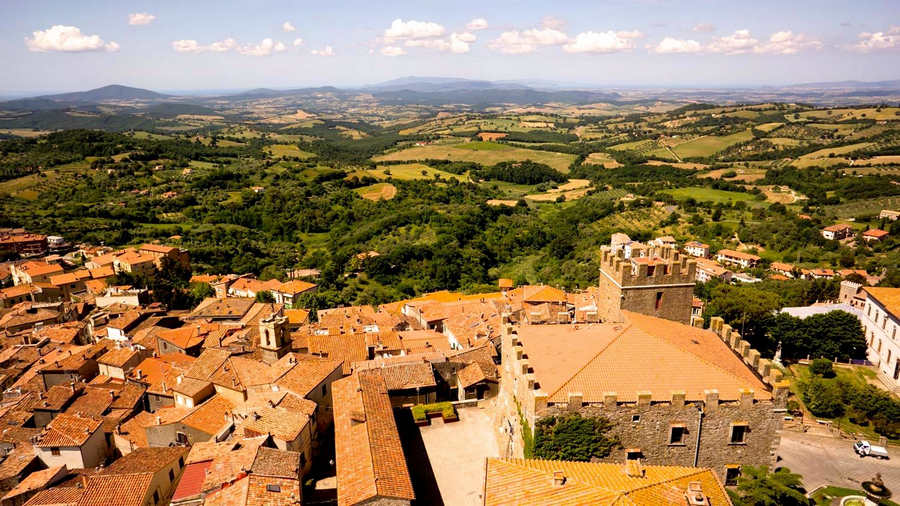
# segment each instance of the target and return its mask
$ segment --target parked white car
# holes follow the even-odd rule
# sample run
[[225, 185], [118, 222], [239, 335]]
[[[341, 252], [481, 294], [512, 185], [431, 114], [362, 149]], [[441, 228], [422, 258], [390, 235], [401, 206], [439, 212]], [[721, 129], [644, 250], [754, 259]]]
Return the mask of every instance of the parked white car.
[[889, 455], [885, 447], [871, 445], [867, 440], [859, 440], [854, 445], [854, 449], [861, 457], [870, 456], [876, 457], [884, 459], [889, 459]]

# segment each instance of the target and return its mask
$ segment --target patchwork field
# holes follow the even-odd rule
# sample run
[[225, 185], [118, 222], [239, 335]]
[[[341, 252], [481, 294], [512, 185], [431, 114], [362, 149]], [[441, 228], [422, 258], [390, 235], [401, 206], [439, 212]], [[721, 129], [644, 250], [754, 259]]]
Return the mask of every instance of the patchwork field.
[[458, 161], [475, 162], [484, 165], [492, 165], [504, 161], [519, 161], [530, 160], [548, 165], [561, 172], [568, 173], [570, 164], [575, 160], [575, 155], [570, 154], [526, 149], [490, 142], [471, 142], [462, 144], [417, 146], [381, 155], [372, 159], [377, 162], [436, 159]]
[[749, 129], [727, 136], [706, 136], [695, 139], [679, 144], [672, 148], [677, 155], [682, 158], [705, 158], [725, 149], [731, 145], [751, 140], [753, 136]]
[[596, 152], [590, 154], [586, 159], [584, 163], [589, 164], [593, 164], [603, 166], [604, 168], [611, 169], [621, 167], [622, 165], [614, 159], [607, 153], [601, 152]]
[[862, 143], [857, 143], [844, 146], [823, 149], [808, 153], [800, 157], [802, 159], [815, 159], [832, 157], [854, 152], [868, 147], [872, 145], [872, 143], [864, 142]]
[[380, 179], [386, 179], [391, 178], [402, 180], [434, 179], [437, 174], [443, 179], [456, 179], [460, 181], [466, 181], [467, 175], [459, 175], [448, 172], [435, 169], [423, 164], [413, 163], [415, 164], [402, 164], [382, 165], [374, 169], [356, 171], [351, 175], [357, 175], [361, 177], [366, 175]]

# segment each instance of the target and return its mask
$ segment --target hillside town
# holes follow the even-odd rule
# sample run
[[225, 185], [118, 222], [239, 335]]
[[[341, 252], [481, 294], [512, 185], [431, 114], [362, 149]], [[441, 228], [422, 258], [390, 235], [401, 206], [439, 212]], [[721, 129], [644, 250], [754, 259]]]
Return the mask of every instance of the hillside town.
[[[8, 228], [0, 245], [20, 257], [0, 265], [0, 368], [2, 372], [0, 498], [2, 505], [443, 504], [632, 504], [727, 505], [745, 466], [779, 466], [786, 430], [805, 426], [779, 351], [773, 358], [752, 347], [737, 327], [720, 317], [704, 318], [704, 301], [693, 294], [697, 282], [754, 283], [759, 256], [664, 236], [642, 243], [618, 233], [598, 254], [597, 284], [578, 292], [499, 279], [494, 291], [480, 293], [436, 292], [387, 304], [310, 309], [301, 306], [316, 291], [315, 272], [291, 272], [287, 281], [257, 279], [254, 275], [191, 273], [190, 251], [176, 246], [144, 244], [126, 248], [67, 244], [61, 239]], [[877, 276], [854, 270], [804, 269], [772, 261], [766, 272], [771, 279], [842, 277], [839, 299], [783, 310], [796, 316], [839, 311], [854, 315], [864, 330], [868, 363], [883, 390], [900, 392], [900, 289], [875, 287]], [[153, 288], [122, 284], [122, 280], [158, 277], [173, 269], [188, 272], [190, 287], [204, 286], [205, 297], [188, 309], [173, 309], [158, 301]], [[553, 438], [554, 430], [573, 420], [588, 420], [604, 437], [567, 446]], [[884, 476], [900, 480], [900, 468], [883, 469]], [[823, 229], [840, 241], [840, 229]]]

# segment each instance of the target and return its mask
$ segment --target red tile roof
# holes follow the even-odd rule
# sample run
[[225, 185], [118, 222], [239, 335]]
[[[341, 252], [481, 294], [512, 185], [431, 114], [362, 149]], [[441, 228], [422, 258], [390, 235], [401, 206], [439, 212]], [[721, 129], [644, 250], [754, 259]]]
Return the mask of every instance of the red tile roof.
[[146, 497], [149, 493], [153, 478], [153, 473], [147, 472], [128, 474], [103, 474], [90, 476], [82, 496], [78, 502], [77, 506], [144, 506]]
[[208, 468], [212, 465], [212, 459], [188, 464], [184, 468], [182, 475], [172, 497], [172, 501], [183, 499], [192, 496], [200, 494], [203, 489], [203, 485]]
[[74, 414], [61, 413], [54, 418], [47, 426], [44, 431], [40, 436], [35, 446], [40, 447], [71, 447], [83, 445], [90, 437], [95, 432], [100, 428], [102, 421], [98, 419], [82, 417]]

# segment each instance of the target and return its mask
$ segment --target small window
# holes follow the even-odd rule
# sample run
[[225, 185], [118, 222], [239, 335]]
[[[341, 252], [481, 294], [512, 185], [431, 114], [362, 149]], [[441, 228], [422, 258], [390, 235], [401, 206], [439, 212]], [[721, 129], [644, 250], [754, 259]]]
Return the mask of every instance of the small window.
[[280, 493], [281, 491], [280, 485], [276, 484], [267, 484], [266, 487], [267, 492], [269, 492]]
[[175, 476], [174, 472], [171, 468], [168, 473], [169, 478], [170, 482], [175, 480]]
[[307, 460], [305, 456], [305, 452], [301, 452], [300, 455], [300, 466], [301, 468], [305, 467]]
[[184, 458], [179, 456], [178, 463], [179, 468], [182, 468], [184, 465]]
[[58, 447], [51, 447], [51, 455], [55, 456], [59, 456], [60, 454], [60, 448]]
[[682, 425], [674, 425], [670, 428], [669, 443], [671, 445], [684, 445], [685, 441], [686, 427]]
[[642, 458], [642, 453], [641, 449], [637, 448], [630, 448], [626, 450], [626, 460], [637, 460]]
[[656, 292], [655, 307], [657, 311], [660, 309], [663, 295], [663, 292], [659, 291], [661, 292]]
[[327, 394], [327, 384], [323, 384], [322, 387], [322, 396], [328, 395]]
[[154, 504], [157, 504], [159, 501], [159, 492], [154, 490], [153, 499]]
[[639, 423], [641, 419], [641, 416], [639, 415], [632, 415], [631, 421], [633, 422], [631, 423]]
[[731, 426], [731, 431], [730, 444], [742, 444], [746, 443], [746, 435], [749, 431], [749, 427], [744, 423], [736, 423]]
[[732, 486], [737, 485], [737, 481], [741, 474], [740, 467], [737, 465], [726, 465], [725, 482], [725, 486]]

